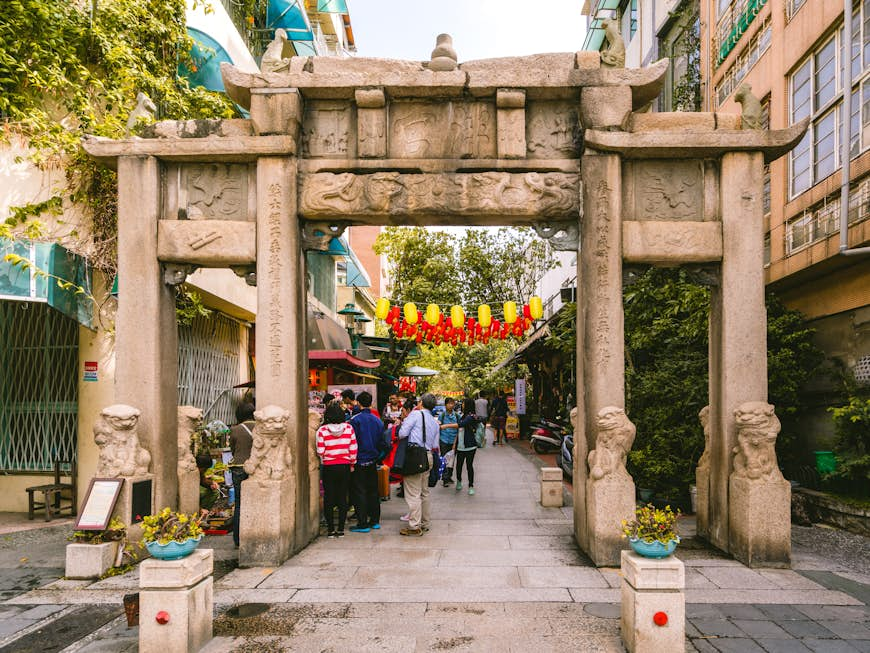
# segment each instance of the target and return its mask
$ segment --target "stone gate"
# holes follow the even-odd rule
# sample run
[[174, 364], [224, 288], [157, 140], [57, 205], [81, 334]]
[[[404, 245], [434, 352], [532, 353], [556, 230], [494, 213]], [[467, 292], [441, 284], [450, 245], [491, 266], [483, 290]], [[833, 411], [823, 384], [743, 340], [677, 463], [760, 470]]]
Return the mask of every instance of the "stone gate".
[[116, 401], [139, 408], [138, 435], [151, 455], [155, 508], [177, 505], [177, 349], [173, 288], [194, 266], [231, 267], [257, 287], [258, 327], [256, 332], [258, 421], [251, 478], [244, 483], [241, 565], [278, 565], [317, 536], [319, 521], [316, 469], [307, 414], [306, 283], [304, 249], [322, 249], [349, 224], [446, 225], [533, 225], [558, 247], [578, 250], [575, 531], [578, 544], [598, 566], [619, 564], [619, 521], [634, 514], [634, 485], [624, 466], [635, 430], [625, 412], [622, 292], [624, 267], [634, 265], [699, 265], [712, 288], [709, 407], [706, 411], [707, 448], [698, 469], [699, 531], [717, 547], [752, 565], [788, 565], [790, 553], [789, 486], [779, 473], [773, 448], [779, 425], [767, 401], [766, 344], [763, 271], [762, 165], [786, 153], [802, 137], [806, 124], [778, 132], [740, 130], [740, 116], [705, 113], [643, 113], [661, 89], [668, 61], [635, 70], [602, 67], [598, 52], [578, 52], [442, 64], [376, 59], [294, 58], [251, 75], [223, 63], [224, 82], [230, 97], [251, 113], [248, 120], [161, 122], [147, 127], [143, 137], [124, 140], [85, 139], [87, 153], [119, 171], [119, 305], [116, 328]]

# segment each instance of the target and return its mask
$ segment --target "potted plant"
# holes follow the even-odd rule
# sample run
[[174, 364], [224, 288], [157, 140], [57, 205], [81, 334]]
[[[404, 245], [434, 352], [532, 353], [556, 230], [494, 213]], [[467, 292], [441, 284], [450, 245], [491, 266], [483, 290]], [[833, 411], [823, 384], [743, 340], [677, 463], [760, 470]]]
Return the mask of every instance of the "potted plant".
[[192, 553], [197, 547], [203, 535], [201, 524], [203, 514], [187, 514], [173, 511], [168, 506], [157, 514], [145, 516], [142, 523], [142, 543], [154, 559], [175, 560], [183, 558]]
[[653, 558], [663, 558], [672, 554], [680, 540], [676, 530], [676, 523], [680, 513], [679, 509], [675, 512], [668, 506], [661, 510], [651, 504], [636, 508], [634, 521], [622, 520], [623, 535], [628, 539], [633, 550], [641, 556]]
[[113, 517], [105, 530], [76, 530], [67, 538], [71, 543], [66, 546], [66, 565], [65, 574], [67, 578], [78, 579], [100, 578], [112, 567], [120, 563], [119, 554], [123, 552], [123, 543], [126, 538], [126, 526], [119, 518]]

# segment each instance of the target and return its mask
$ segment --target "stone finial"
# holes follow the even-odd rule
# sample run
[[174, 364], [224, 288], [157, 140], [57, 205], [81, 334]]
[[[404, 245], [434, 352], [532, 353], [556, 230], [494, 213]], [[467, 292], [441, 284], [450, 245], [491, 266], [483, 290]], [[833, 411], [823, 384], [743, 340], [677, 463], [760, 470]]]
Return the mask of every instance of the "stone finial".
[[103, 409], [93, 428], [95, 442], [100, 450], [96, 475], [107, 477], [125, 476], [130, 477], [148, 474], [151, 458], [150, 453], [139, 445], [138, 428], [139, 410], [128, 405], [118, 404]]
[[601, 63], [602, 67], [615, 68], [624, 68], [626, 51], [624, 40], [619, 31], [619, 24], [613, 19], [603, 19], [601, 25], [605, 31], [605, 38], [608, 43], [607, 49], [601, 51]]
[[179, 473], [191, 472], [197, 470], [196, 462], [191, 450], [191, 439], [193, 434], [197, 429], [202, 421], [203, 413], [202, 409], [192, 406], [178, 406], [178, 413], [177, 441], [178, 461], [178, 469]]
[[774, 406], [763, 402], [744, 402], [734, 412], [738, 445], [731, 450], [735, 454], [733, 463], [734, 467], [733, 476], [759, 482], [782, 481], [783, 477], [778, 467], [775, 446], [776, 439], [781, 427], [780, 421], [775, 414]]
[[137, 93], [137, 105], [129, 115], [126, 125], [126, 133], [129, 136], [140, 121], [148, 123], [153, 122], [157, 108], [151, 99], [143, 92]]
[[164, 284], [171, 286], [177, 286], [186, 282], [188, 276], [198, 269], [196, 265], [176, 263], [165, 263], [162, 265]]
[[710, 410], [710, 406], [706, 404], [699, 412], [698, 416], [703, 430], [705, 441], [705, 448], [697, 464], [697, 469], [702, 470], [709, 470], [710, 463], [711, 439]]
[[289, 412], [277, 406], [270, 405], [253, 413], [256, 423], [253, 433], [252, 449], [250, 458], [245, 462], [244, 469], [251, 477], [260, 480], [284, 480], [291, 467], [291, 455], [287, 441], [287, 424], [289, 417]]
[[742, 107], [741, 122], [742, 129], [747, 130], [763, 130], [762, 117], [763, 112], [761, 102], [751, 91], [751, 85], [746, 82], [740, 85], [735, 93], [734, 98]]
[[286, 31], [282, 28], [277, 28], [275, 32], [274, 38], [267, 47], [261, 60], [260, 69], [262, 73], [272, 73], [284, 71], [289, 69], [290, 59], [284, 56], [284, 51], [288, 39]]
[[314, 410], [309, 409], [308, 416], [308, 450], [309, 474], [316, 473], [321, 463], [316, 451], [316, 433], [322, 420], [320, 413]]
[[597, 414], [596, 429], [596, 448], [589, 453], [588, 458], [591, 480], [599, 480], [609, 476], [616, 478], [631, 480], [625, 466], [627, 455], [630, 450], [636, 434], [636, 427], [628, 418], [623, 409], [613, 406], [602, 408]]
[[458, 65], [458, 61], [457, 54], [453, 47], [452, 38], [449, 34], [439, 34], [436, 39], [436, 45], [431, 54], [431, 59], [428, 66], [430, 70], [441, 72], [446, 72], [456, 70]]

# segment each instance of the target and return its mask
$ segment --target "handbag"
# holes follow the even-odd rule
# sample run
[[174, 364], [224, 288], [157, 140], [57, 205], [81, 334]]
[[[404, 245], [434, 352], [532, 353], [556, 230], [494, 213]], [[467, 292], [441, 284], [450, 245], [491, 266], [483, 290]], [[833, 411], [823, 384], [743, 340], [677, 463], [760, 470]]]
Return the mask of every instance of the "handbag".
[[398, 442], [392, 464], [390, 469], [391, 473], [400, 475], [404, 474], [403, 467], [405, 463], [408, 444], [408, 438], [403, 438], [398, 440]]
[[[405, 454], [404, 463], [402, 469], [403, 475], [408, 476], [424, 473], [429, 470], [429, 461], [426, 447], [418, 445], [414, 443], [408, 443]], [[424, 445], [426, 440], [425, 416], [421, 413], [423, 439]], [[403, 439], [407, 441], [408, 437]]]

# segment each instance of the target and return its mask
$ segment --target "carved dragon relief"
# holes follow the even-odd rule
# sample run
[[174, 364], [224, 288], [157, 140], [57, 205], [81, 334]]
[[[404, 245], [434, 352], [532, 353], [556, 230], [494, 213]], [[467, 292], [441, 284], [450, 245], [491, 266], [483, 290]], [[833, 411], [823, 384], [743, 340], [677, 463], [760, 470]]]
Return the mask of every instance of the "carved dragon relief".
[[301, 176], [300, 213], [309, 218], [337, 216], [414, 214], [487, 215], [494, 213], [551, 217], [580, 217], [580, 175], [565, 173], [518, 173], [496, 172], [433, 174], [410, 174], [385, 172], [363, 175], [348, 173], [316, 173]]

